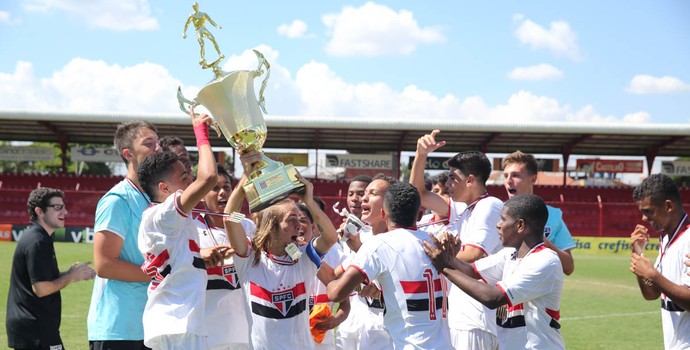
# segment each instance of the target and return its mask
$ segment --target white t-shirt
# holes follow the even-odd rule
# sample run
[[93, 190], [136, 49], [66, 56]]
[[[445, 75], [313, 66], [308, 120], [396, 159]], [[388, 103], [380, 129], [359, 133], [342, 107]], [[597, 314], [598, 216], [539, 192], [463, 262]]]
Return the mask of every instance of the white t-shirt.
[[[500, 219], [500, 213], [503, 207], [503, 202], [494, 197], [484, 196], [467, 206], [465, 203], [449, 201], [449, 233], [460, 237], [463, 250], [467, 245], [480, 249], [487, 255], [494, 254], [503, 247], [496, 226]], [[450, 282], [450, 289], [448, 300], [449, 305], [448, 316], [449, 327], [456, 330], [467, 331], [475, 329], [479, 329], [496, 335], [495, 310], [491, 310], [480, 303]]]
[[183, 191], [178, 191], [159, 204], [154, 204], [143, 213], [138, 240], [139, 249], [145, 259], [141, 269], [153, 278], [148, 288], [148, 299], [143, 313], [144, 342], [149, 347], [149, 341], [156, 337], [172, 334], [193, 334], [203, 336], [207, 334], [205, 328], [205, 297], [206, 271], [199, 252], [197, 229], [190, 215], [181, 211], [178, 207], [178, 198]]
[[[248, 344], [248, 328], [245, 305], [233, 258], [229, 257], [221, 266], [215, 266], [207, 269], [205, 325], [208, 333], [208, 344], [209, 348], [228, 346], [232, 344]], [[224, 228], [213, 226], [209, 220], [203, 215], [199, 215], [195, 221], [198, 233], [201, 248], [210, 248], [220, 244], [230, 244]], [[241, 223], [245, 232], [252, 235], [255, 230], [255, 224], [250, 220], [244, 219]]]
[[[312, 289], [309, 296], [309, 313], [316, 304], [328, 304], [332, 311], [335, 303], [330, 300], [327, 295], [327, 288], [316, 276]], [[341, 264], [345, 257], [339, 249], [334, 245], [323, 258], [322, 261], [330, 266], [334, 269]], [[335, 340], [333, 329], [327, 331], [322, 343], [318, 344], [314, 343], [315, 348], [329, 348], [333, 349]]]
[[247, 256], [235, 255], [235, 264], [245, 300], [245, 304], [248, 308], [247, 316], [250, 332], [250, 347], [254, 349], [312, 349], [314, 344], [309, 328], [309, 317], [308, 306], [309, 292], [313, 287], [315, 277], [318, 269], [315, 263], [321, 259], [313, 246], [313, 239], [306, 247], [299, 247], [303, 254], [300, 258], [294, 261], [287, 255], [283, 256], [275, 256], [262, 251], [258, 265], [253, 264], [256, 251], [252, 249], [250, 241]]
[[446, 311], [445, 292], [442, 287], [441, 278], [420, 244], [420, 240], [428, 240], [428, 233], [417, 230], [398, 229], [377, 235], [362, 245], [350, 266], [359, 270], [365, 277], [367, 283], [377, 279], [381, 286], [386, 308], [384, 318], [385, 326], [393, 341], [396, 349], [447, 349], [451, 347], [448, 329], [442, 325]]
[[563, 285], [563, 276], [561, 264], [557, 254], [541, 242], [520, 260], [514, 248], [506, 248], [498, 253], [476, 261], [474, 267], [486, 283], [498, 285], [509, 303], [500, 308], [497, 314], [499, 348], [508, 350], [515, 349], [565, 349], [564, 342], [559, 330], [560, 304]]
[[[684, 263], [686, 253], [690, 252], [690, 226], [685, 222], [679, 227], [674, 239], [669, 243], [669, 234], [661, 238], [660, 251], [656, 261], [655, 267], [661, 274], [672, 282], [686, 287], [690, 287], [690, 276], [686, 275], [690, 269]], [[688, 310], [684, 311], [674, 304], [672, 300], [662, 293], [661, 298], [662, 307], [661, 311], [662, 325], [665, 349], [685, 349], [690, 348], [690, 314]]]

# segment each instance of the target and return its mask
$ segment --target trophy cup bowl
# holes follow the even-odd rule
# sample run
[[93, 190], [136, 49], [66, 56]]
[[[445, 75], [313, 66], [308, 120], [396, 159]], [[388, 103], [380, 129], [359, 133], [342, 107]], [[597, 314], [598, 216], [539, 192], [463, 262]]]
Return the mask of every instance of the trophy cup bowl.
[[[254, 164], [247, 180], [243, 187], [249, 204], [250, 213], [257, 212], [268, 207], [293, 193], [303, 191], [305, 186], [297, 180], [297, 172], [292, 164], [284, 164], [268, 158], [261, 150], [267, 136], [267, 128], [262, 114], [263, 104], [263, 91], [270, 73], [270, 67], [260, 52], [254, 50], [259, 60], [259, 67], [253, 71], [241, 70], [218, 76], [200, 90], [193, 104], [201, 104], [209, 111], [216, 126], [233, 148], [240, 154], [253, 150], [261, 152], [262, 161]], [[266, 67], [267, 71], [260, 93], [260, 102], [257, 101], [254, 91], [254, 79], [263, 74], [262, 66]]]

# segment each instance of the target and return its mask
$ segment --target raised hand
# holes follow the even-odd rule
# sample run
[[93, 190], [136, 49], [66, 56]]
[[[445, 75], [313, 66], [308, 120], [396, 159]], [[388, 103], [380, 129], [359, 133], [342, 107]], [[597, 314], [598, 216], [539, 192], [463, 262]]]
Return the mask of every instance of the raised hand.
[[431, 132], [430, 134], [426, 134], [418, 139], [417, 146], [417, 152], [421, 155], [427, 155], [435, 151], [446, 144], [446, 141], [437, 142], [436, 137], [441, 131], [437, 129]]
[[302, 202], [306, 203], [309, 201], [313, 201], [314, 188], [312, 183], [305, 178], [298, 172], [297, 173], [297, 177], [298, 181], [305, 185], [305, 189], [302, 193], [298, 193], [298, 196]]
[[243, 166], [245, 175], [249, 178], [254, 169], [255, 164], [263, 162], [262, 155], [259, 151], [251, 150], [253, 151], [248, 151], [240, 155], [240, 160]]
[[192, 123], [194, 127], [196, 127], [204, 124], [209, 125], [211, 124], [211, 118], [209, 115], [205, 114], [195, 114], [194, 111], [194, 106], [190, 105], [189, 115], [192, 120]]

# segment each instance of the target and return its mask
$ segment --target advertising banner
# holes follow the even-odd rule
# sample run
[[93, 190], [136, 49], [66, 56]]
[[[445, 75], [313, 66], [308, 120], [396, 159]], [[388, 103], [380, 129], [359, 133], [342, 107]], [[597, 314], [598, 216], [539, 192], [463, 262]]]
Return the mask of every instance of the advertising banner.
[[338, 167], [356, 169], [393, 169], [393, 160], [390, 154], [385, 155], [377, 154], [334, 154], [330, 155], [326, 155], [326, 167]]
[[662, 161], [661, 173], [671, 176], [690, 176], [690, 161], [681, 161], [678, 160], [674, 161]]
[[[428, 157], [425, 166], [425, 170], [449, 170], [450, 166], [448, 165], [448, 161], [451, 157]], [[414, 156], [410, 156], [408, 162], [408, 166], [407, 164], [408, 169], [411, 169], [415, 158]]]
[[30, 146], [20, 147], [4, 146], [0, 146], [0, 160], [5, 161], [51, 161], [55, 159], [55, 149], [52, 147]]
[[[94, 233], [92, 227], [68, 226], [61, 228], [57, 228], [53, 234], [53, 240], [56, 242], [64, 242], [79, 243], [84, 242], [89, 243], [93, 243], [93, 239]], [[0, 241], [18, 241], [28, 226], [29, 225], [22, 225], [0, 224]]]
[[99, 162], [122, 162], [122, 158], [118, 155], [116, 150], [111, 146], [74, 146], [70, 149], [71, 157], [71, 161]]
[[266, 153], [266, 157], [267, 156], [273, 160], [287, 164], [292, 164], [295, 166], [308, 166], [308, 154], [304, 153]]
[[[631, 254], [630, 237], [584, 237], [581, 236], [573, 238], [577, 246], [573, 250], [574, 253], [585, 254], [606, 254], [629, 255]], [[653, 238], [646, 244], [644, 252], [648, 257], [654, 257], [658, 254], [659, 246], [658, 238]]]
[[12, 241], [12, 225], [10, 224], [0, 224], [0, 241], [8, 242]]
[[576, 164], [578, 171], [589, 173], [644, 173], [644, 162], [641, 160], [632, 160], [598, 159], [577, 159]]

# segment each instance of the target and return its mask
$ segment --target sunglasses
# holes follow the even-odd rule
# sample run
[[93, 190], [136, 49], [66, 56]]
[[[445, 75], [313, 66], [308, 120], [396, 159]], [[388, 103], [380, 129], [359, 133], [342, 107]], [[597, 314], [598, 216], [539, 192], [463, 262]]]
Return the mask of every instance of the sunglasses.
[[64, 204], [52, 204], [50, 205], [45, 206], [47, 207], [51, 207], [55, 209], [56, 211], [60, 211], [66, 208]]

